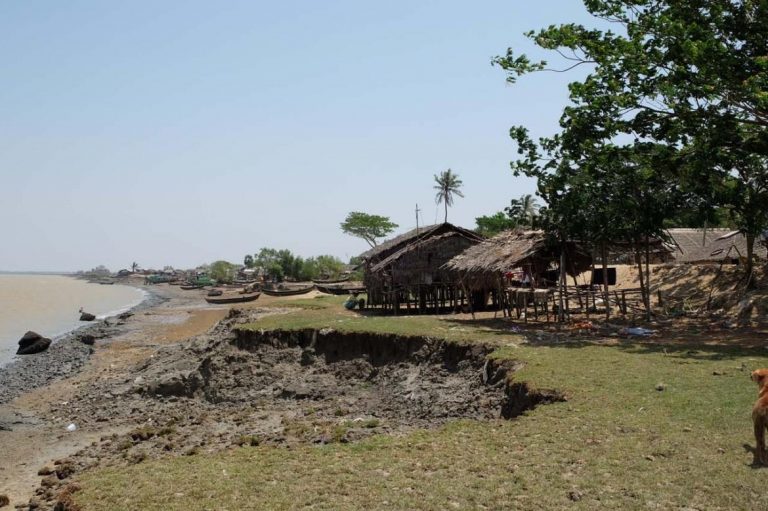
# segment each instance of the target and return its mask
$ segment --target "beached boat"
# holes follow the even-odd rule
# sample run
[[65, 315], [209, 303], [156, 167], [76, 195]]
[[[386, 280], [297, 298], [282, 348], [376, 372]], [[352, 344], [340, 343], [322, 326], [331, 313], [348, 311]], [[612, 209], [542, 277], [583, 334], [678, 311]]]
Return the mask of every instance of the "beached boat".
[[366, 291], [365, 287], [355, 287], [333, 286], [329, 286], [315, 285], [317, 290], [323, 293], [335, 295], [344, 295], [352, 293], [363, 293]]
[[274, 289], [262, 289], [263, 293], [269, 296], [291, 296], [305, 294], [311, 292], [315, 287], [314, 285], [303, 288], [295, 289], [280, 289], [282, 290]]
[[256, 300], [261, 294], [257, 292], [258, 293], [225, 295], [214, 297], [205, 296], [205, 300], [209, 303], [214, 304], [230, 304], [235, 303], [248, 302]]
[[332, 284], [336, 284], [345, 282], [349, 281], [349, 277], [343, 277], [345, 278], [335, 279], [323, 279], [313, 280], [313, 283], [323, 285]]
[[100, 283], [98, 284], [105, 285], [113, 285], [114, 283], [114, 281], [108, 280], [103, 280], [98, 282]]
[[154, 284], [167, 283], [171, 281], [171, 277], [165, 275], [161, 275], [153, 274], [145, 277], [145, 283]]
[[207, 296], [212, 297], [219, 296], [223, 295], [223, 291], [220, 289], [212, 289], [207, 292]]
[[185, 290], [191, 290], [200, 289], [204, 286], [201, 284], [188, 284], [186, 285], [182, 285], [181, 284], [180, 289]]

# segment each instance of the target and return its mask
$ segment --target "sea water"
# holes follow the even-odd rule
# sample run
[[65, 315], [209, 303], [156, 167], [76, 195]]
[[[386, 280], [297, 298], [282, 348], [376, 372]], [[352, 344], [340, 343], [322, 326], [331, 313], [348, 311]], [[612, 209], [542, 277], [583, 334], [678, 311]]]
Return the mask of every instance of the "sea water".
[[62, 335], [88, 323], [79, 321], [79, 309], [92, 313], [100, 319], [125, 311], [141, 303], [146, 298], [146, 293], [140, 289], [120, 284], [102, 285], [93, 283], [67, 276], [52, 275], [0, 274], [0, 367], [13, 360], [20, 339], [26, 331], [31, 330], [54, 340]]

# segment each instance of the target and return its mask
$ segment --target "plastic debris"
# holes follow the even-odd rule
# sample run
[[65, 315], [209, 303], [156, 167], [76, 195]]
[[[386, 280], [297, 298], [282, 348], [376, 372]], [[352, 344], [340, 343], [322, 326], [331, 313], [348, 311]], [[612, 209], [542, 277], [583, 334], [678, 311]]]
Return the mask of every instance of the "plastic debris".
[[72, 423], [70, 423], [66, 428], [67, 431], [69, 432], [73, 432], [77, 430], [77, 428], [76, 424]]
[[635, 336], [648, 336], [652, 335], [656, 333], [656, 331], [640, 327], [631, 327], [629, 328], [625, 328], [620, 331], [620, 334], [624, 335]]

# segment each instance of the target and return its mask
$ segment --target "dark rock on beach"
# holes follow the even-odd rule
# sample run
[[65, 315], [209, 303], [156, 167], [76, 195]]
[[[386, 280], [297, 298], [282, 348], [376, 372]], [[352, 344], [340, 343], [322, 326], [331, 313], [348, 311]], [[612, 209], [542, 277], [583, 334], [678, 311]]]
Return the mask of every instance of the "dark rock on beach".
[[[88, 325], [53, 342], [48, 349], [34, 357], [21, 357], [4, 366], [0, 370], [0, 404], [8, 403], [23, 393], [76, 373], [84, 366], [94, 350], [86, 341], [90, 337], [97, 339], [103, 339], [113, 337], [120, 334], [123, 330], [118, 326], [108, 326], [101, 322]], [[163, 297], [153, 295], [130, 314], [154, 306], [165, 301]], [[31, 333], [28, 339], [40, 334]], [[0, 419], [0, 424], [10, 424]]]
[[17, 353], [19, 355], [28, 355], [42, 352], [48, 349], [51, 343], [51, 340], [43, 337], [39, 334], [32, 331], [27, 331], [24, 335], [18, 342], [19, 346]]
[[80, 321], [92, 321], [96, 319], [95, 315], [86, 312], [82, 312], [80, 317]]
[[83, 334], [78, 337], [78, 338], [81, 343], [91, 346], [95, 344], [96, 337], [94, 335], [90, 334]]
[[22, 337], [19, 341], [19, 346], [26, 346], [43, 337], [36, 332], [32, 331], [27, 331]]

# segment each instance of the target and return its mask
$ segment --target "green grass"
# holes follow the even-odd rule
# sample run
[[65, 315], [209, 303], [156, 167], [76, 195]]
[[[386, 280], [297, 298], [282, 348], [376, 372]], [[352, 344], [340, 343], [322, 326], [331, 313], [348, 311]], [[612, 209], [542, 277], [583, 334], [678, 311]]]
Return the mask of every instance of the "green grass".
[[496, 321], [488, 319], [475, 321], [457, 320], [452, 315], [440, 316], [400, 316], [396, 317], [346, 311], [342, 305], [346, 298], [342, 296], [324, 296], [311, 299], [273, 302], [270, 306], [295, 308], [296, 310], [284, 315], [267, 316], [254, 323], [239, 326], [243, 329], [266, 330], [279, 329], [288, 330], [332, 328], [339, 331], [354, 332], [390, 333], [400, 335], [418, 335], [457, 341], [469, 341], [489, 343], [520, 342], [522, 338], [511, 330], [512, 325], [500, 320]]
[[337, 310], [337, 297], [323, 298], [320, 308], [267, 318], [249, 328], [288, 328], [331, 327], [343, 330], [372, 330], [499, 343], [495, 357], [519, 359], [526, 363], [515, 379], [567, 392], [568, 402], [544, 405], [513, 421], [457, 421], [436, 430], [419, 431], [403, 436], [378, 436], [355, 443], [285, 449], [269, 446], [245, 447], [221, 453], [145, 462], [135, 467], [93, 470], [79, 478], [83, 490], [74, 496], [85, 510], [319, 509], [324, 510], [401, 509], [768, 509], [767, 471], [751, 467], [752, 456], [745, 446], [753, 445], [750, 411], [757, 390], [749, 380], [749, 369], [768, 365], [768, 352], [727, 347], [667, 347], [622, 345], [610, 347], [578, 343], [535, 347], [522, 344], [519, 337], [504, 328], [489, 328], [485, 322], [459, 322], [431, 317], [359, 317]]

